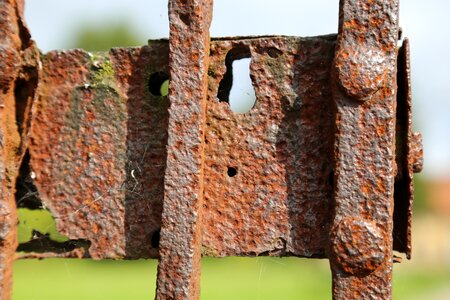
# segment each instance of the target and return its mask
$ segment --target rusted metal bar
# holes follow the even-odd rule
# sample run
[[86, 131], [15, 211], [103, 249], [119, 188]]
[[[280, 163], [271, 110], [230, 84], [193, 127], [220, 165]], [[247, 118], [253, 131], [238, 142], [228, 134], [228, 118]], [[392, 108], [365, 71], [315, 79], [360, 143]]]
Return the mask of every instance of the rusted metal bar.
[[398, 0], [342, 0], [340, 6], [340, 18], [333, 74], [333, 95], [337, 108], [336, 119], [334, 189], [334, 213], [330, 235], [330, 262], [333, 275], [333, 299], [391, 299], [391, 293], [393, 244], [392, 240], [393, 224], [395, 164], [395, 123], [397, 42], [398, 36]]
[[162, 217], [161, 238], [159, 251], [160, 257], [159, 261], [156, 299], [200, 299], [200, 268], [204, 187], [204, 144], [206, 105], [208, 82], [209, 50], [210, 40], [209, 29], [212, 17], [213, 0], [169, 0], [170, 37], [169, 42], [169, 67], [171, 80], [169, 95], [170, 106], [169, 113], [167, 162], [164, 185], [164, 201]]
[[[389, 299], [391, 291], [392, 249], [411, 255], [412, 174], [422, 168], [421, 136], [411, 130], [411, 100], [408, 41], [397, 51], [397, 1], [342, 1], [339, 35], [304, 38], [278, 36], [210, 39], [208, 32], [212, 1], [178, 1], [170, 3], [171, 40], [150, 41], [148, 46], [132, 48], [115, 48], [108, 52], [92, 54], [81, 50], [55, 51], [39, 55], [21, 19], [23, 2], [0, 1], [0, 88], [1, 147], [0, 250], [0, 299], [9, 299], [17, 220], [15, 206], [30, 208], [46, 207], [54, 216], [58, 230], [69, 239], [58, 243], [44, 234], [18, 246], [21, 257], [79, 257], [126, 259], [160, 257], [157, 299], [197, 299], [199, 294], [199, 255], [219, 257], [269, 255], [329, 258], [333, 275], [334, 299]], [[250, 72], [256, 96], [255, 106], [245, 114], [234, 114], [226, 100], [231, 84], [232, 62], [245, 57], [251, 59]], [[161, 84], [171, 77], [170, 99], [161, 94]], [[21, 197], [31, 189], [33, 197]]]
[[414, 196], [413, 174], [422, 171], [423, 159], [422, 138], [420, 133], [413, 132], [412, 127], [412, 95], [411, 90], [410, 57], [409, 40], [405, 39], [398, 53], [397, 94], [396, 123], [396, 160], [397, 172], [395, 180], [394, 193], [394, 228], [393, 241], [395, 250], [405, 253], [409, 260], [411, 257], [411, 234], [412, 212]]
[[17, 245], [17, 215], [15, 199], [15, 187], [19, 166], [26, 148], [28, 131], [31, 115], [31, 104], [34, 98], [34, 86], [37, 81], [37, 59], [39, 55], [34, 44], [30, 39], [30, 35], [23, 21], [23, 13], [24, 3], [20, 0], [1, 0], [0, 5], [0, 299], [10, 299], [12, 286], [12, 266]]
[[[332, 207], [334, 120], [329, 71], [333, 59], [335, 35], [313, 38], [295, 38], [275, 37], [213, 40], [211, 46], [205, 141], [205, 189], [202, 252], [207, 256], [262, 255], [324, 257], [328, 242], [329, 212]], [[157, 246], [151, 242], [160, 228], [167, 128], [167, 99], [150, 93], [150, 78], [167, 72], [168, 45], [166, 41], [152, 41], [149, 46], [132, 49], [119, 49], [91, 58], [88, 53], [78, 50], [49, 52], [42, 60], [43, 67], [36, 105], [39, 109], [35, 114], [29, 148], [31, 169], [35, 174], [34, 182], [44, 205], [50, 208], [61, 232], [74, 241], [85, 240], [90, 242], [90, 248], [79, 244], [78, 251], [62, 253], [46, 252], [37, 256], [88, 256], [96, 258], [133, 258], [156, 257]], [[250, 70], [255, 86], [257, 103], [248, 114], [234, 114], [227, 103], [218, 101], [219, 86], [226, 72], [226, 54], [249, 48], [252, 61]], [[111, 93], [119, 95], [125, 106], [109, 107]], [[400, 244], [405, 245], [409, 242], [399, 235], [401, 225], [394, 234]], [[231, 178], [227, 173], [228, 167], [235, 167], [239, 173]], [[90, 95], [85, 104], [80, 103], [80, 92]], [[61, 153], [73, 153], [61, 163]], [[108, 75], [104, 70], [108, 65], [114, 72]], [[127, 131], [113, 128], [121, 128], [124, 117]], [[397, 144], [402, 145], [407, 141], [401, 138]], [[94, 124], [98, 131], [88, 130]], [[403, 218], [395, 218], [397, 225]], [[400, 151], [398, 159], [405, 158]], [[109, 118], [113, 114], [121, 117]], [[97, 159], [102, 155], [108, 159]], [[95, 193], [103, 196], [94, 198]], [[115, 138], [109, 138], [112, 131]]]

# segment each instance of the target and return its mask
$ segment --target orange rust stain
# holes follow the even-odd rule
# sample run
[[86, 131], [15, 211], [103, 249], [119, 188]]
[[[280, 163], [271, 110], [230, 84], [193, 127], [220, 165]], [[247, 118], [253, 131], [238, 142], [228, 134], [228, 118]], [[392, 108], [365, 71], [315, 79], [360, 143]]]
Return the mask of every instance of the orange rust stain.
[[97, 211], [97, 212], [101, 212], [101, 205], [100, 207], [99, 203], [95, 202], [96, 203], [93, 203], [91, 207]]
[[366, 36], [360, 35], [359, 34], [357, 39], [359, 44], [363, 44], [364, 43], [366, 39], [365, 37]]
[[94, 122], [96, 118], [93, 112], [91, 111], [86, 111], [86, 117], [85, 117], [87, 122], [92, 123]]
[[358, 26], [357, 23], [359, 22], [355, 19], [350, 19], [352, 20], [348, 20], [344, 22], [344, 27], [347, 28], [354, 28]]
[[380, 136], [384, 136], [386, 132], [385, 126], [383, 125], [381, 126], [377, 126], [376, 129], [378, 135]]
[[384, 20], [380, 18], [373, 17], [372, 16], [369, 20], [370, 25], [375, 28], [380, 28], [381, 26], [384, 22]]
[[199, 53], [198, 52], [194, 52], [191, 54], [191, 58], [193, 61], [197, 61], [199, 58]]
[[344, 51], [341, 51], [339, 55], [342, 59], [346, 59], [349, 55], [348, 52]]
[[361, 192], [366, 195], [368, 195], [370, 192], [370, 186], [367, 184], [363, 185], [361, 188]]
[[384, 184], [382, 179], [380, 177], [377, 182], [378, 189], [383, 193], [386, 191], [386, 188]]
[[182, 130], [183, 126], [180, 122], [175, 122], [174, 131], [176, 132], [180, 132]]
[[98, 212], [101, 212], [101, 208], [100, 204], [96, 201], [98, 201], [98, 199], [94, 200], [88, 200], [84, 202], [85, 204], [86, 205]]
[[177, 140], [174, 145], [175, 150], [176, 149], [180, 149], [184, 148], [184, 147], [185, 144], [183, 140]]
[[363, 23], [362, 25], [358, 19], [351, 19], [344, 22], [343, 26], [345, 29], [349, 29], [355, 32], [363, 33], [367, 32], [368, 28]]
[[95, 224], [94, 222], [93, 227], [92, 229], [95, 234], [97, 234], [99, 231], [99, 226], [96, 222]]

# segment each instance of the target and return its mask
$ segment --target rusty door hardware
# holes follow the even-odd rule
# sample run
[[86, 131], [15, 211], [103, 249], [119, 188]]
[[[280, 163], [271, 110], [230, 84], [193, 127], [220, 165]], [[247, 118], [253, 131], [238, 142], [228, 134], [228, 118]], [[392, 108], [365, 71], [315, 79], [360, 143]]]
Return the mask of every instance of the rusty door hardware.
[[[276, 36], [209, 39], [209, 30], [212, 14], [212, 0], [169, 0], [170, 40], [156, 40], [143, 47], [123, 48], [92, 54], [79, 49], [41, 54], [32, 40], [23, 20], [23, 0], [0, 0], [0, 300], [11, 299], [13, 259], [57, 257], [132, 259], [159, 257], [156, 299], [199, 299], [200, 256], [292, 256], [329, 259], [333, 277], [333, 299], [390, 299], [394, 249], [411, 257], [411, 225], [413, 194], [413, 173], [422, 169], [421, 136], [411, 130], [411, 93], [408, 39], [399, 49], [398, 0], [341, 0], [339, 34], [305, 38]], [[226, 74], [233, 60], [251, 57], [250, 72], [257, 100], [255, 106], [246, 114], [234, 114], [226, 101], [219, 101], [218, 95], [231, 85]], [[59, 231], [69, 239], [58, 243], [46, 235], [17, 245], [17, 207], [47, 207], [54, 217]], [[169, 97], [160, 95], [160, 85], [171, 78]], [[31, 190], [33, 197], [21, 197]]]

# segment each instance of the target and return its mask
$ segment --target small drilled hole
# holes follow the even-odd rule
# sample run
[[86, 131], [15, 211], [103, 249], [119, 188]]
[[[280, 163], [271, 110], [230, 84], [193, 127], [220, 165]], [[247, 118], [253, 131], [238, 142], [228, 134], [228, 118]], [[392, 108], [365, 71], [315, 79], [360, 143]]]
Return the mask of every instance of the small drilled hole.
[[229, 177], [233, 177], [237, 175], [237, 169], [233, 167], [228, 167], [227, 174]]
[[159, 247], [160, 235], [160, 230], [157, 230], [152, 234], [151, 239], [151, 245], [153, 248], [157, 248]]
[[162, 72], [156, 72], [151, 75], [148, 81], [148, 88], [150, 93], [156, 96], [167, 96], [168, 93], [169, 77], [166, 73]]

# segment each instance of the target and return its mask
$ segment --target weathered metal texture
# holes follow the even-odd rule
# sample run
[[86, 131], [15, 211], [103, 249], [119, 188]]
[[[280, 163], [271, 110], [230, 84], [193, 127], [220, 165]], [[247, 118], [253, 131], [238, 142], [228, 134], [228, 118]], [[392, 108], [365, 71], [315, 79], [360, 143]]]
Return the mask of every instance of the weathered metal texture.
[[204, 184], [204, 141], [210, 41], [209, 29], [212, 17], [213, 0], [169, 0], [170, 35], [169, 40], [169, 65], [171, 81], [169, 92], [170, 107], [169, 112], [167, 161], [164, 185], [164, 200], [161, 227], [161, 241], [160, 241], [156, 299], [200, 299], [200, 270]]
[[19, 167], [27, 141], [28, 126], [30, 121], [30, 111], [34, 96], [32, 92], [34, 83], [37, 82], [37, 58], [38, 54], [22, 19], [24, 6], [23, 1], [3, 0], [0, 3], [0, 299], [10, 299], [12, 284], [12, 265], [17, 244], [16, 230], [17, 220], [17, 214], [15, 202], [15, 185]]
[[[206, 254], [214, 256], [247, 255], [292, 255], [310, 257], [324, 257], [327, 243], [332, 189], [329, 179], [332, 172], [333, 159], [332, 154], [334, 134], [333, 101], [329, 84], [335, 39], [335, 35], [311, 38], [294, 38], [274, 37], [213, 41], [211, 45], [211, 58], [206, 136], [205, 141], [205, 204], [203, 245]], [[217, 96], [226, 71], [226, 60], [238, 59], [244, 57], [251, 57], [250, 72], [256, 96], [256, 104], [247, 114], [234, 113], [227, 102], [219, 102]], [[228, 174], [228, 168], [236, 169], [236, 175], [231, 178]]]
[[330, 235], [330, 262], [333, 275], [333, 299], [391, 299], [393, 214], [394, 204], [395, 150], [396, 65], [398, 29], [398, 1], [386, 0], [343, 0], [340, 7], [340, 25], [337, 43], [333, 73], [333, 93], [337, 108], [336, 117], [334, 189], [334, 214]]
[[[407, 39], [399, 51], [397, 72], [397, 1], [377, 0], [350, 0], [341, 2], [339, 35], [306, 38], [278, 37], [223, 38], [209, 41], [208, 27], [211, 20], [212, 0], [170, 1], [171, 37], [170, 44], [166, 41], [150, 41], [148, 47], [116, 48], [108, 52], [92, 54], [81, 50], [55, 51], [40, 56], [22, 20], [23, 2], [0, 1], [0, 273], [0, 299], [9, 299], [17, 220], [15, 206], [46, 206], [55, 218], [59, 231], [71, 240], [59, 244], [45, 235], [19, 246], [23, 257], [46, 257], [139, 258], [160, 257], [157, 299], [195, 299], [199, 297], [200, 255], [221, 257], [225, 256], [290, 255], [308, 257], [330, 257], [334, 299], [389, 299], [391, 294], [392, 249], [411, 255], [412, 174], [422, 168], [421, 136], [412, 131], [409, 48]], [[251, 57], [250, 72], [257, 100], [255, 106], [245, 114], [232, 113], [228, 102], [233, 60]], [[32, 200], [19, 198], [25, 180], [36, 194]], [[160, 91], [162, 83], [169, 78], [169, 56], [171, 81], [170, 102]]]
[[[252, 255], [292, 255], [310, 257], [325, 257], [331, 208], [334, 128], [334, 112], [330, 84], [330, 70], [335, 42], [335, 35], [310, 38], [265, 37], [213, 40], [211, 44], [204, 151], [205, 159], [204, 172], [205, 196], [204, 205], [202, 254], [211, 256]], [[150, 78], [157, 74], [167, 74], [168, 45], [166, 41], [151, 41], [148, 47], [114, 50], [109, 53], [97, 53], [93, 56], [80, 50], [50, 52], [42, 57], [42, 72], [37, 94], [29, 148], [30, 170], [42, 204], [51, 210], [61, 233], [69, 237], [81, 251], [65, 253], [69, 256], [88, 256], [96, 258], [145, 258], [157, 256], [157, 233], [160, 227], [167, 139], [168, 98], [151, 94]], [[228, 103], [218, 101], [219, 87], [226, 71], [226, 56], [243, 50], [252, 58], [251, 69], [257, 100], [255, 106], [246, 114], [233, 113]], [[238, 169], [235, 177], [227, 175], [228, 166]], [[42, 253], [38, 257], [56, 255]]]
[[398, 0], [340, 0], [340, 12], [338, 37], [335, 58], [336, 78], [339, 85], [350, 97], [361, 100], [368, 99], [383, 86], [390, 73], [386, 68], [394, 68], [396, 59], [398, 28]]
[[[335, 35], [311, 38], [270, 37], [212, 41], [205, 137], [205, 193], [203, 227], [203, 253], [214, 256], [269, 254], [324, 257], [328, 236], [328, 228], [332, 203], [334, 122], [329, 69], [333, 56]], [[97, 258], [135, 258], [156, 257], [158, 250], [150, 245], [160, 226], [167, 133], [167, 98], [149, 93], [149, 78], [154, 74], [167, 72], [168, 45], [166, 41], [153, 41], [147, 47], [128, 49], [114, 49], [109, 53], [98, 54], [94, 57], [80, 50], [50, 52], [42, 58], [42, 71], [29, 150], [34, 181], [44, 205], [50, 208], [62, 233], [75, 240], [82, 239], [90, 241], [89, 256]], [[247, 49], [252, 60], [250, 72], [254, 82], [257, 102], [249, 113], [237, 114], [231, 111], [228, 103], [218, 101], [219, 86], [226, 71], [226, 55], [236, 49]], [[124, 122], [120, 118], [110, 118], [111, 109], [88, 109], [90, 119], [85, 118], [84, 106], [72, 104], [78, 101], [77, 95], [82, 91], [96, 95], [93, 105], [103, 108], [104, 90], [115, 90], [124, 104], [116, 108], [126, 118], [125, 129], [115, 132], [114, 139], [103, 140], [100, 134], [82, 128], [97, 128], [97, 132], [109, 132]], [[90, 182], [102, 196], [90, 206], [95, 190], [77, 187], [78, 182]], [[117, 152], [106, 160], [94, 158], [125, 147], [126, 155]], [[234, 178], [227, 175], [228, 167], [237, 168]], [[112, 182], [104, 180], [109, 173], [118, 174]], [[77, 123], [84, 138], [72, 127]], [[116, 186], [114, 197], [110, 196], [112, 186]], [[66, 153], [73, 153], [71, 159], [63, 158]], [[108, 210], [102, 208], [112, 204], [116, 205]], [[81, 141], [74, 144], [72, 135]], [[90, 143], [103, 145], [90, 148]], [[274, 58], [268, 53], [280, 53]], [[77, 213], [87, 218], [76, 218]]]
[[30, 169], [34, 174], [34, 183], [45, 207], [49, 208], [55, 218], [59, 231], [71, 239], [79, 242], [75, 246], [89, 249], [89, 253], [77, 252], [72, 255], [87, 255], [96, 259], [105, 258], [141, 258], [157, 256], [157, 245], [151, 243], [152, 236], [159, 231], [160, 226], [167, 139], [167, 98], [151, 94], [148, 83], [151, 76], [160, 72], [168, 74], [168, 44], [163, 42], [146, 47], [125, 49], [114, 49], [107, 53], [90, 54], [80, 50], [50, 52], [41, 58], [43, 70], [37, 93], [39, 97], [36, 103], [29, 147]]
[[405, 39], [402, 46], [399, 50], [398, 59], [398, 66], [397, 81], [398, 85], [397, 96], [396, 137], [396, 154], [397, 174], [395, 179], [394, 196], [395, 201], [394, 218], [394, 249], [398, 251], [406, 253], [407, 259], [411, 258], [411, 234], [412, 212], [414, 196], [413, 173], [421, 171], [423, 162], [422, 139], [420, 133], [413, 132], [412, 125], [412, 114], [411, 110], [412, 106], [411, 80], [410, 69], [410, 57], [409, 40]]
[[[335, 36], [304, 38], [270, 37], [212, 41], [211, 48], [205, 141], [205, 191], [203, 227], [203, 254], [211, 256], [244, 255], [288, 255], [325, 257], [331, 208], [334, 126], [329, 67], [332, 63]], [[94, 57], [80, 50], [52, 52], [42, 58], [42, 71], [29, 149], [34, 180], [45, 206], [49, 207], [55, 216], [59, 230], [74, 240], [84, 239], [92, 244], [88, 254], [82, 251], [68, 252], [68, 256], [91, 256], [97, 258], [123, 258], [156, 257], [157, 250], [151, 242], [160, 225], [167, 131], [167, 99], [149, 92], [151, 75], [167, 72], [168, 44], [164, 41], [153, 41], [148, 47], [128, 49], [114, 49], [108, 54], [98, 54]], [[248, 114], [234, 114], [226, 102], [218, 102], [219, 87], [226, 71], [225, 62], [228, 52], [240, 57], [240, 51], [248, 52], [252, 60], [251, 72], [258, 101]], [[123, 112], [114, 115], [103, 103], [109, 101], [102, 91], [115, 91], [124, 104], [116, 107]], [[114, 138], [104, 140], [90, 128], [97, 128], [97, 132], [107, 132], [123, 123], [126, 118], [125, 130], [116, 130]], [[77, 186], [78, 182], [90, 182], [103, 196], [90, 205], [94, 190]], [[80, 104], [75, 96], [82, 92], [95, 95], [92, 103]], [[357, 223], [358, 232], [375, 232], [373, 223]], [[106, 155], [107, 150], [126, 148], [126, 156], [115, 152], [116, 158]], [[236, 177], [228, 177], [227, 170], [230, 165], [237, 169]], [[122, 175], [114, 177], [117, 182], [103, 180], [109, 173]], [[113, 198], [109, 193], [110, 186], [119, 186]], [[62, 153], [74, 153], [70, 159], [64, 159]], [[55, 253], [42, 253], [39, 257], [53, 256]], [[361, 260], [358, 264], [367, 265], [371, 260]], [[384, 124], [383, 117], [374, 124]], [[89, 149], [90, 144], [103, 145]], [[73, 145], [73, 136], [80, 141]], [[78, 124], [79, 130], [74, 130], [73, 124]], [[94, 159], [103, 155], [109, 159]], [[380, 237], [373, 234], [374, 242]]]

